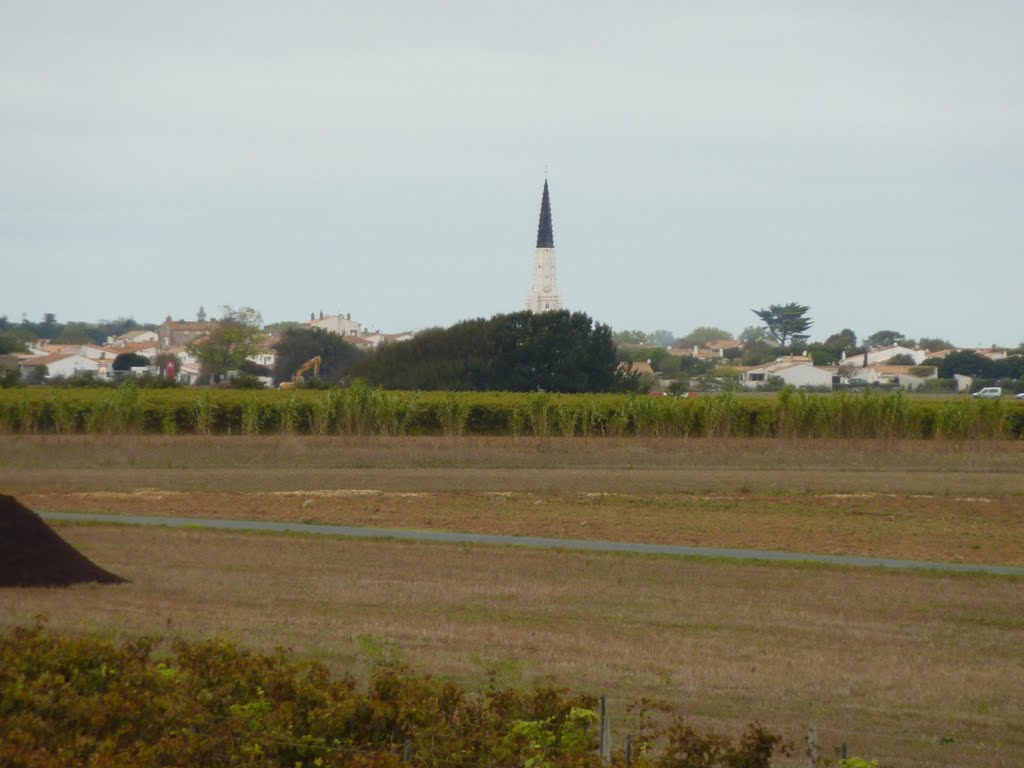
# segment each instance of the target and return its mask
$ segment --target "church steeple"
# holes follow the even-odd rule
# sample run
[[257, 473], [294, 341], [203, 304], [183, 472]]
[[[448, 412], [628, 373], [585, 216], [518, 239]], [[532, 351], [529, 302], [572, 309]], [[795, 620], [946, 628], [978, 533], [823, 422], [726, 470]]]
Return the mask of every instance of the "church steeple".
[[534, 260], [531, 291], [527, 298], [526, 309], [535, 313], [560, 310], [564, 306], [558, 290], [552, 220], [548, 184], [545, 178]]
[[536, 248], [554, 248], [552, 220], [550, 205], [549, 192], [547, 179], [545, 179], [543, 190]]

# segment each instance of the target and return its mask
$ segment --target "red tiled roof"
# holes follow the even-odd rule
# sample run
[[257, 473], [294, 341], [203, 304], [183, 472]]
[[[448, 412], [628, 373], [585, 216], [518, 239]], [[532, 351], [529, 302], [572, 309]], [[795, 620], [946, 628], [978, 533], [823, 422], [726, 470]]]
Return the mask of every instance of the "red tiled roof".
[[[33, 356], [22, 361], [18, 365], [27, 366], [49, 365], [77, 355], [70, 353], [54, 353], [41, 356]], [[78, 355], [80, 358], [85, 356]]]

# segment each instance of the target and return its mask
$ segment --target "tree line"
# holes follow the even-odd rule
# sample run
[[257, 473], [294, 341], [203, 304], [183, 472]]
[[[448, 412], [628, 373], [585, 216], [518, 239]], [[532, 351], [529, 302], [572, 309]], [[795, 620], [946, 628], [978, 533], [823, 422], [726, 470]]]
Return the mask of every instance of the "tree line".
[[26, 344], [40, 339], [47, 339], [56, 344], [92, 344], [103, 345], [109, 337], [117, 336], [135, 330], [156, 330], [157, 325], [140, 323], [131, 318], [120, 318], [112, 320], [103, 320], [93, 323], [74, 321], [64, 323], [58, 321], [55, 313], [45, 313], [41, 321], [31, 321], [26, 318], [18, 322], [11, 321], [6, 315], [0, 316], [0, 355], [26, 351]]
[[460, 322], [447, 329], [436, 328], [419, 333], [412, 340], [384, 346], [353, 367], [353, 374], [388, 389], [544, 391], [555, 392], [604, 392], [627, 388], [630, 378], [617, 372], [618, 363], [610, 327], [595, 321], [585, 313], [562, 310], [542, 313], [525, 311]]
[[[833, 365], [873, 348], [899, 344], [935, 352], [952, 348], [951, 342], [941, 338], [911, 339], [892, 329], [880, 330], [862, 339], [847, 327], [819, 341], [810, 341], [810, 307], [792, 301], [752, 311], [761, 323], [747, 327], [738, 336], [715, 326], [699, 326], [681, 338], [666, 330], [616, 332], [583, 313], [563, 311], [538, 314], [519, 312], [463, 321], [448, 328], [430, 328], [413, 339], [368, 352], [325, 330], [292, 323], [264, 326], [261, 314], [250, 307], [226, 308], [210, 334], [189, 344], [188, 351], [199, 361], [203, 382], [230, 379], [233, 386], [260, 386], [258, 377], [270, 377], [276, 383], [293, 380], [303, 364], [317, 357], [320, 361], [319, 376], [300, 380], [306, 386], [344, 385], [358, 378], [386, 388], [429, 390], [487, 390], [572, 392], [641, 390], [652, 382], [618, 371], [620, 363], [645, 361], [665, 377], [684, 379], [720, 376], [722, 359], [733, 365], [759, 365], [786, 354], [807, 354], [816, 365]], [[61, 323], [49, 312], [38, 322], [14, 322], [0, 316], [0, 355], [26, 351], [25, 342], [45, 337], [57, 343], [100, 343], [131, 330], [156, 328], [128, 318], [90, 323]], [[936, 366], [940, 379], [962, 374], [986, 381], [1020, 380], [1024, 374], [1024, 356], [1020, 352], [1000, 361], [969, 351], [959, 351], [923, 364]], [[672, 355], [668, 348], [703, 348], [718, 340], [736, 340], [737, 345], [723, 349], [719, 359]], [[272, 369], [249, 360], [266, 347], [268, 330], [278, 332]], [[130, 353], [112, 366], [118, 371], [151, 362]], [[156, 363], [161, 370], [168, 362], [181, 363], [166, 353]], [[914, 364], [913, 358], [897, 356], [889, 364]], [[14, 377], [5, 377], [3, 384], [17, 383]]]
[[[189, 350], [201, 364], [204, 377], [218, 377], [230, 371], [272, 374], [275, 384], [293, 380], [296, 385], [323, 386], [349, 383], [357, 378], [386, 389], [463, 391], [481, 390], [575, 392], [625, 391], [639, 386], [638, 376], [620, 373], [610, 327], [581, 312], [557, 311], [537, 314], [525, 311], [463, 321], [449, 327], [424, 330], [408, 341], [385, 344], [373, 351], [361, 350], [342, 337], [322, 329], [299, 326], [284, 327], [273, 347], [276, 356], [273, 370], [260, 371], [248, 360], [265, 341], [260, 315], [250, 308], [225, 307], [222, 319], [209, 335], [190, 344]], [[319, 370], [316, 377], [302, 378], [299, 373], [306, 362], [318, 358]]]

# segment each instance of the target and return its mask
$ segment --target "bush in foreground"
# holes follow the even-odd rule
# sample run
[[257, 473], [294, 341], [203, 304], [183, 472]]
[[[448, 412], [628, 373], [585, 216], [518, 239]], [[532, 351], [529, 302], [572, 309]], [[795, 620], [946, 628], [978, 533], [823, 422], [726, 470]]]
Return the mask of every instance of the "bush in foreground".
[[[455, 684], [420, 675], [393, 661], [378, 665], [364, 689], [349, 676], [336, 678], [318, 663], [290, 663], [282, 651], [261, 656], [220, 640], [191, 644], [175, 640], [169, 655], [157, 654], [152, 637], [116, 644], [95, 638], [63, 635], [38, 627], [16, 629], [0, 637], [0, 765], [24, 768], [83, 766], [130, 768], [137, 766], [359, 766], [380, 768], [403, 765], [577, 767], [600, 766], [594, 698], [551, 687], [524, 690], [491, 687], [480, 693], [470, 693]], [[638, 739], [631, 764], [651, 768], [768, 768], [781, 740], [755, 724], [737, 743], [676, 723], [665, 732], [661, 745]], [[613, 754], [613, 764], [625, 764], [624, 753]]]

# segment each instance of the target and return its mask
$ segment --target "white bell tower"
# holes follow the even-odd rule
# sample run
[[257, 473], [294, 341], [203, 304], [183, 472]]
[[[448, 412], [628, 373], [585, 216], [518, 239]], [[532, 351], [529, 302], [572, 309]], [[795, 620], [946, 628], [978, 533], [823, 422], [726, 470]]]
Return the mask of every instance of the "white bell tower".
[[531, 291], [526, 300], [526, 310], [536, 313], [563, 309], [563, 303], [557, 286], [556, 263], [548, 184], [545, 178], [543, 190], [536, 248], [535, 249]]

